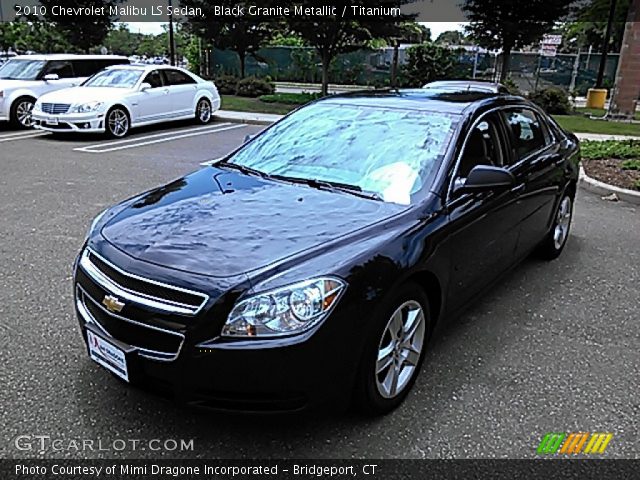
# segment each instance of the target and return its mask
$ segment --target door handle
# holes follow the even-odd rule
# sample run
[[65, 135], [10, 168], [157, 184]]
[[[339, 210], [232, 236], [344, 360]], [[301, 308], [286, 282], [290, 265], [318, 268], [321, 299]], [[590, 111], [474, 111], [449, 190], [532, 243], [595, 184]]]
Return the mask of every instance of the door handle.
[[518, 196], [522, 194], [525, 190], [526, 187], [524, 183], [521, 184], [511, 189], [511, 192], [516, 195]]
[[165, 89], [164, 92], [165, 96], [167, 93], [168, 95], [170, 91], [168, 90], [170, 89]]

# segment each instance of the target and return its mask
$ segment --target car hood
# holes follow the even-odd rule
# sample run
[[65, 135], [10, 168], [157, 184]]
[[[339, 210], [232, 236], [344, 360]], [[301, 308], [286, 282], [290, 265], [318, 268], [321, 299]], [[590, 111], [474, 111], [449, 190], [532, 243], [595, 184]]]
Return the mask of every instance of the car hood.
[[404, 211], [406, 206], [365, 199], [350, 194], [319, 190], [302, 185], [294, 185], [245, 175], [232, 171], [211, 167], [199, 171], [135, 198], [114, 209], [118, 212], [104, 223], [100, 231], [103, 237], [117, 248], [135, 258], [166, 267], [194, 273], [218, 277], [227, 277], [249, 272], [310, 250]]
[[39, 102], [44, 103], [55, 103], [78, 104], [92, 102], [104, 102], [116, 99], [120, 99], [126, 93], [130, 91], [130, 89], [106, 87], [80, 87], [82, 86], [58, 90], [44, 95], [40, 97]]

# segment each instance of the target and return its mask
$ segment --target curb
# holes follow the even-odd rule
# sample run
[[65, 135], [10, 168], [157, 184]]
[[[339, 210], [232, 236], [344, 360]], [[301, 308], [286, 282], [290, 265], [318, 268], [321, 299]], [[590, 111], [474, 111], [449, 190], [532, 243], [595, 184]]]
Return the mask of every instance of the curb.
[[257, 125], [266, 126], [270, 125], [281, 118], [283, 116], [271, 114], [256, 114], [248, 112], [233, 112], [229, 111], [220, 113], [218, 112], [214, 114], [215, 119], [220, 121], [233, 123]]
[[588, 191], [596, 194], [605, 196], [615, 193], [619, 199], [636, 205], [640, 205], [640, 192], [637, 192], [610, 185], [590, 177], [586, 173], [582, 165], [580, 165], [579, 183], [581, 187]]

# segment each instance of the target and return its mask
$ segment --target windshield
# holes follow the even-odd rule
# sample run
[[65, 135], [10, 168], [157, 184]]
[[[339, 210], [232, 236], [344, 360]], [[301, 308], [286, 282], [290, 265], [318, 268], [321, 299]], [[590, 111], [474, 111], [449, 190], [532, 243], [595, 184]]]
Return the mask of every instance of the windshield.
[[143, 72], [141, 70], [125, 69], [108, 69], [98, 73], [86, 81], [82, 86], [89, 87], [103, 87], [126, 88], [132, 88], [135, 86]]
[[0, 79], [13, 80], [35, 80], [42, 70], [46, 62], [37, 60], [21, 60], [13, 59], [8, 61], [0, 67]]
[[436, 112], [429, 112], [365, 106], [319, 103], [299, 110], [271, 128], [228, 158], [226, 162], [244, 166], [271, 175], [352, 185], [365, 192], [369, 192], [387, 202], [407, 205], [411, 203], [412, 195], [426, 187], [431, 175], [441, 162], [453, 134], [457, 116]]

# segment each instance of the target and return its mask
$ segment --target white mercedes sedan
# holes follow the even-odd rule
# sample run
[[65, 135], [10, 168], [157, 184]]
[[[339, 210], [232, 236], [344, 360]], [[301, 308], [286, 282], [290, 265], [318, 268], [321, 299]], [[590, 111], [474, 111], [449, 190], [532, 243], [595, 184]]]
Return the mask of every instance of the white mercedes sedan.
[[125, 137], [131, 128], [174, 120], [194, 119], [203, 125], [211, 121], [212, 115], [220, 106], [220, 98], [215, 85], [182, 68], [156, 65], [119, 65], [107, 68], [89, 78], [80, 86], [61, 90], [41, 96], [32, 110], [32, 120], [35, 128], [53, 132], [100, 132], [116, 138]]

